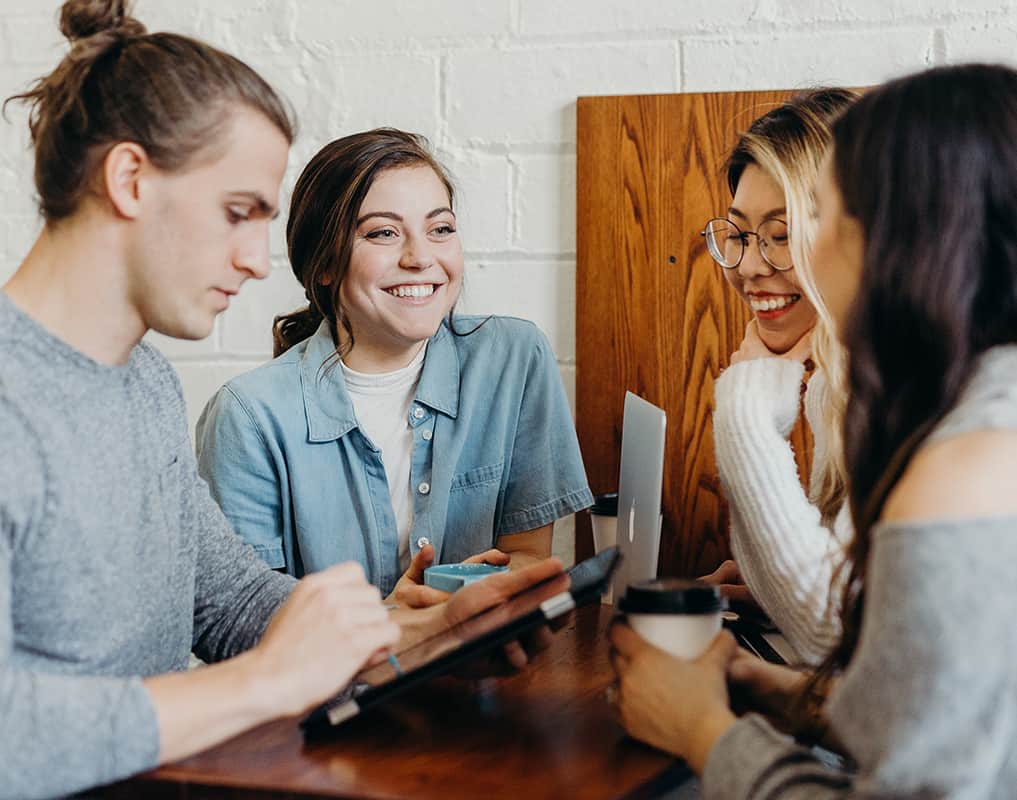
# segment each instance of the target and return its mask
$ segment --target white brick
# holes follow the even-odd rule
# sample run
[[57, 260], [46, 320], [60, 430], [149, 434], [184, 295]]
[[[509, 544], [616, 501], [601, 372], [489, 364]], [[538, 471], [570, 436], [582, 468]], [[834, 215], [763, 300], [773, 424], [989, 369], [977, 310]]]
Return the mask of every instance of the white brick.
[[563, 384], [569, 404], [573, 419], [575, 418], [576, 371], [574, 365], [561, 365], [560, 369]]
[[470, 252], [487, 252], [507, 249], [509, 245], [510, 213], [509, 201], [510, 175], [508, 158], [504, 156], [487, 156], [471, 152], [465, 153], [449, 154], [438, 152], [438, 159], [450, 171], [457, 194], [455, 202], [458, 233], [465, 249]]
[[[396, 7], [387, 3], [333, 2], [327, 0], [316, 2], [300, 1], [298, 5], [294, 34], [298, 41], [322, 41], [330, 44], [352, 38], [374, 42], [507, 34], [510, 27], [510, 0], [443, 0], [439, 2], [402, 2]], [[393, 73], [384, 72], [385, 78], [391, 77]]]
[[558, 520], [554, 522], [552, 549], [552, 555], [560, 558], [565, 568], [570, 568], [575, 562], [575, 518], [573, 514]]
[[738, 39], [695, 39], [687, 41], [683, 47], [684, 91], [708, 91], [775, 88], [793, 88], [821, 84], [860, 86], [878, 83], [907, 72], [930, 66], [932, 35], [928, 29], [907, 29], [880, 32], [795, 35], [784, 34]]
[[454, 52], [449, 59], [448, 95], [449, 99], [448, 126], [450, 140], [510, 144], [574, 142], [575, 138], [575, 103], [577, 96], [589, 94], [637, 94], [675, 91], [677, 87], [675, 47], [669, 44], [565, 46], [502, 50], [467, 50]]
[[144, 24], [150, 32], [169, 32], [200, 37], [214, 44], [207, 23], [207, 12], [203, 0], [183, 0], [176, 2], [167, 2], [163, 0], [138, 0], [133, 9], [133, 15]]
[[289, 312], [306, 303], [303, 290], [290, 269], [273, 269], [265, 280], [257, 281], [251, 280], [244, 284], [239, 295], [234, 298], [229, 309], [221, 316], [222, 334], [222, 352], [229, 354], [240, 354], [246, 357], [256, 356], [266, 360], [272, 356], [272, 320], [276, 315]]
[[206, 358], [214, 355], [217, 349], [217, 329], [220, 324], [220, 319], [216, 319], [216, 326], [208, 337], [200, 340], [187, 340], [166, 336], [150, 330], [145, 336], [145, 340], [154, 346], [170, 360]]
[[16, 64], [35, 64], [51, 69], [60, 61], [67, 49], [67, 41], [58, 30], [56, 14], [40, 14], [36, 13], [29, 16], [18, 16], [10, 17], [6, 20], [7, 34], [7, 46], [11, 49], [5, 54], [6, 59]]
[[0, 287], [4, 284], [13, 276], [19, 265], [19, 261], [0, 261]]
[[520, 29], [523, 34], [548, 35], [637, 32], [659, 37], [670, 32], [693, 30], [727, 30], [741, 26], [753, 18], [758, 3], [748, 3], [743, 0], [698, 0], [694, 2], [676, 2], [672, 0], [643, 0], [637, 3], [603, 2], [597, 3], [586, 0], [521, 0], [520, 15]]
[[467, 267], [464, 290], [458, 309], [466, 313], [508, 315], [531, 320], [545, 333], [558, 359], [564, 361], [575, 361], [575, 262], [534, 262], [480, 263]]
[[206, 403], [219, 388], [234, 377], [258, 366], [261, 362], [254, 360], [242, 360], [205, 363], [181, 362], [174, 363], [182, 384], [187, 408], [188, 426], [193, 444], [195, 425]]
[[341, 48], [290, 49], [275, 53], [256, 53], [248, 58], [250, 64], [292, 103], [298, 120], [300, 153], [308, 157], [328, 142], [343, 135], [381, 126], [391, 126], [423, 134], [433, 140], [438, 131], [438, 85], [436, 57], [425, 55], [370, 53], [354, 56], [345, 55]]
[[1011, 20], [1008, 25], [997, 21], [985, 24], [963, 26], [959, 25], [947, 27], [944, 32], [946, 45], [946, 56], [949, 63], [960, 63], [974, 61], [996, 62], [1017, 66], [1017, 20]]
[[935, 21], [946, 17], [967, 16], [1002, 11], [1012, 5], [1005, 0], [832, 0], [780, 0], [771, 3], [775, 12], [771, 15], [774, 22], [784, 27], [821, 22], [833, 22], [843, 25], [858, 23], [892, 23], [922, 21]]
[[293, 35], [298, 3], [290, 1], [272, 0], [259, 0], [236, 5], [220, 3], [213, 5], [203, 19], [198, 35], [247, 60], [252, 51], [280, 48], [294, 48], [296, 44]]
[[512, 158], [517, 168], [515, 192], [517, 216], [513, 240], [514, 247], [530, 252], [545, 253], [573, 253], [576, 247], [576, 158], [572, 155], [554, 156], [520, 156]]
[[25, 258], [42, 228], [41, 218], [34, 213], [29, 215], [15, 214], [5, 214], [0, 217], [0, 261], [18, 264]]

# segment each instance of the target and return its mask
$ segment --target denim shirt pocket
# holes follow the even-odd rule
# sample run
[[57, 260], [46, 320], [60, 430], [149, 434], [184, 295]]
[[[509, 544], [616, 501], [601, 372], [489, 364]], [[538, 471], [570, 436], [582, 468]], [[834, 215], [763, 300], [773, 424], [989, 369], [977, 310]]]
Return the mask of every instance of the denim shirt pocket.
[[494, 546], [495, 515], [498, 508], [504, 462], [477, 467], [454, 475], [451, 483], [442, 557], [443, 561], [460, 561]]

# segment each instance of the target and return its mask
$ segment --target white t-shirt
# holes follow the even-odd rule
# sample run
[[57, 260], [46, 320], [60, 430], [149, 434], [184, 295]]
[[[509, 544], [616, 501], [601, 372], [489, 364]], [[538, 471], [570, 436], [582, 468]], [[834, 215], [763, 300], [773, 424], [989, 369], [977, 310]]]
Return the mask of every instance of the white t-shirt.
[[426, 344], [409, 365], [393, 372], [374, 374], [358, 372], [341, 362], [346, 385], [362, 432], [380, 450], [398, 532], [398, 556], [401, 569], [405, 570], [410, 563], [409, 538], [414, 520], [413, 497], [410, 481], [413, 432], [409, 424], [409, 413], [423, 367], [426, 350]]

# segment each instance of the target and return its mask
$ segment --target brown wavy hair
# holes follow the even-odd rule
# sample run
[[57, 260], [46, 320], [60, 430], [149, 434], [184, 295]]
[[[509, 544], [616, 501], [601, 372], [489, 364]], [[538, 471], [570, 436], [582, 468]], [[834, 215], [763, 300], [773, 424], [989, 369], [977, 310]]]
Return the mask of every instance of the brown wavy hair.
[[131, 15], [128, 0], [68, 0], [61, 8], [59, 28], [72, 46], [53, 72], [36, 80], [28, 90], [6, 99], [29, 104], [29, 125], [35, 152], [35, 182], [40, 210], [48, 224], [71, 216], [87, 193], [96, 191], [96, 170], [115, 143], [129, 141], [139, 144], [156, 167], [167, 172], [178, 171], [199, 157], [214, 156], [222, 143], [220, 134], [230, 119], [230, 108], [243, 105], [264, 115], [292, 143], [295, 127], [286, 105], [263, 78], [241, 60], [195, 39], [171, 33], [148, 33], [144, 25]]
[[927, 436], [957, 402], [981, 354], [993, 346], [1017, 341], [1017, 106], [1017, 71], [1001, 66], [965, 65], [934, 69], [890, 82], [859, 99], [834, 125], [833, 170], [846, 212], [860, 223], [865, 241], [861, 281], [842, 336], [849, 352], [849, 400], [844, 425], [845, 456], [849, 472], [849, 499], [856, 533], [849, 549], [850, 571], [842, 600], [842, 638], [806, 691], [813, 697], [825, 694], [822, 684], [850, 661], [858, 646], [865, 605], [865, 583], [873, 530], [894, 487]]
[[[312, 158], [299, 177], [293, 192], [286, 231], [289, 259], [294, 274], [305, 290], [308, 307], [275, 317], [273, 324], [274, 356], [278, 355], [312, 335], [324, 319], [337, 346], [336, 355], [340, 357], [353, 347], [353, 331], [340, 303], [340, 289], [348, 268], [355, 238], [357, 216], [362, 203], [378, 175], [387, 170], [403, 167], [424, 166], [431, 168], [447, 190], [450, 208], [454, 208], [454, 186], [448, 173], [430, 152], [425, 137], [391, 128], [380, 128], [340, 138], [326, 145]], [[341, 348], [338, 333], [339, 324], [346, 334], [346, 342]]]

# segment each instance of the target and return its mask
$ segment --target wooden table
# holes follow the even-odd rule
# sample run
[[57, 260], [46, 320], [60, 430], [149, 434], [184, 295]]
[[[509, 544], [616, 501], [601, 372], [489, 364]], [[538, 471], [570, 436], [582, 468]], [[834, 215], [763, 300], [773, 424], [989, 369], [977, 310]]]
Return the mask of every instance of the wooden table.
[[450, 678], [435, 680], [393, 701], [392, 706], [344, 724], [329, 741], [305, 744], [293, 718], [262, 726], [207, 752], [107, 788], [105, 796], [114, 800], [141, 798], [177, 800], [330, 797], [384, 799], [431, 798], [472, 800], [566, 798], [597, 800], [604, 798], [651, 798], [685, 780], [689, 774], [685, 765], [626, 737], [613, 718], [603, 692], [612, 679], [604, 633], [610, 616], [610, 606], [582, 608], [527, 670], [509, 678], [468, 681]]

